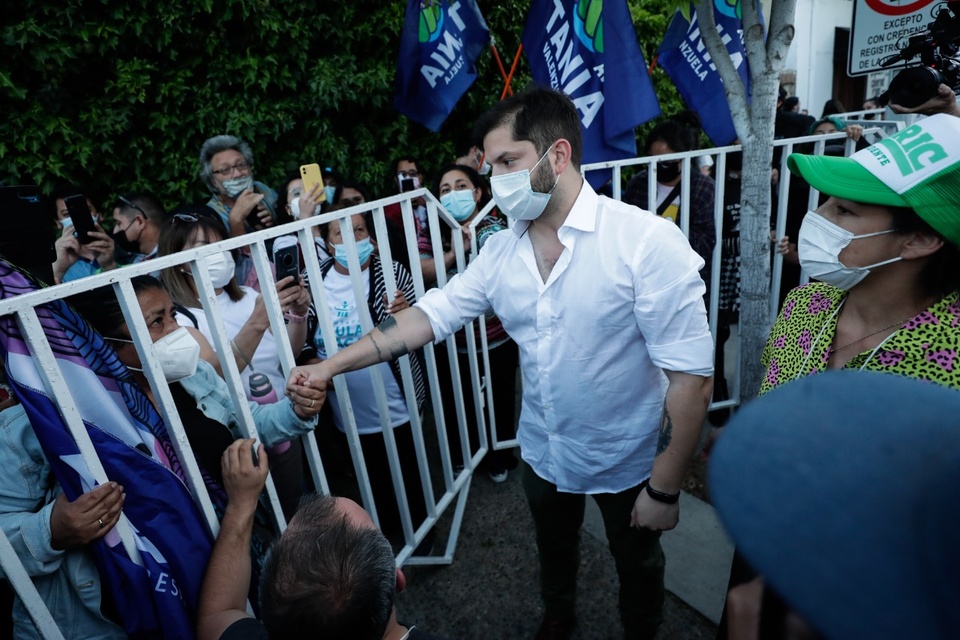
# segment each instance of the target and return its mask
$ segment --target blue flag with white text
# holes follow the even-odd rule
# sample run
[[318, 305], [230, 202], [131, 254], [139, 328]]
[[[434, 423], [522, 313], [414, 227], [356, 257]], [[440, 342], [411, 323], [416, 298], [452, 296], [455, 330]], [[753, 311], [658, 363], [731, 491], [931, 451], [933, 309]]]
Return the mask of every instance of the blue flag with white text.
[[[104, 598], [113, 602], [123, 628], [130, 638], [193, 639], [201, 581], [212, 547], [211, 537], [184, 483], [182, 471], [165, 426], [156, 410], [113, 350], [61, 299], [36, 307], [35, 311], [108, 479], [123, 485], [126, 496], [122, 510], [131, 527], [142, 567], [130, 559], [115, 528], [90, 546], [100, 573]], [[0, 317], [0, 351], [9, 379], [49, 463], [68, 500], [73, 501], [97, 485], [45, 385], [13, 314]], [[4, 260], [0, 260], [0, 298], [7, 299], [38, 289], [37, 283]], [[71, 630], [60, 628], [68, 638]]]
[[395, 109], [436, 133], [457, 102], [476, 79], [476, 62], [490, 40], [489, 31], [475, 0], [408, 0], [401, 42], [396, 81]]
[[[701, 37], [700, 25], [692, 2], [689, 7], [689, 20], [683, 11], [678, 9], [668, 29], [658, 52], [658, 63], [672, 80], [689, 109], [698, 113], [705, 133], [715, 145], [721, 146], [733, 143], [737, 136], [721, 78]], [[749, 100], [751, 88], [748, 62], [744, 47], [741, 15], [741, 0], [714, 0], [714, 12], [717, 28], [744, 85]]]
[[[646, 65], [636, 39], [626, 0], [533, 0], [521, 40], [530, 65], [534, 82], [561, 90], [571, 98], [579, 113], [583, 132], [583, 164], [636, 157], [635, 127], [659, 115], [660, 109]], [[609, 171], [594, 171], [586, 175], [593, 187], [598, 187], [609, 179]]]

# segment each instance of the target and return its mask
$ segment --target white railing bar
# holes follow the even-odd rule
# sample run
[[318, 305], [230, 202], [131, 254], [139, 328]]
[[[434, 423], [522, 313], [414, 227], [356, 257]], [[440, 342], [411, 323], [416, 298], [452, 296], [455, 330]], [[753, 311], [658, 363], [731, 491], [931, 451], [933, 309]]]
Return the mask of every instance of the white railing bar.
[[[17, 322], [22, 335], [28, 344], [48, 396], [56, 402], [62, 418], [76, 444], [83, 460], [97, 485], [102, 485], [110, 481], [101, 463], [64, 378], [62, 370], [44, 333], [35, 309], [31, 307], [17, 312]], [[128, 557], [139, 566], [144, 566], [129, 521], [121, 510], [119, 521], [115, 526]]]
[[[226, 330], [221, 309], [217, 301], [217, 296], [208, 269], [202, 260], [195, 260], [189, 263], [196, 290], [207, 320], [214, 346], [217, 350], [224, 378], [230, 398], [240, 419], [240, 426], [246, 437], [261, 441], [248, 402], [229, 336]], [[285, 528], [286, 522], [277, 494], [272, 475], [268, 474], [265, 487], [278, 531], [282, 532]], [[251, 360], [254, 354], [248, 354]], [[268, 283], [269, 279], [260, 282]]]
[[211, 535], [215, 539], [219, 531], [219, 523], [188, 438], [160, 364], [154, 352], [152, 339], [131, 281], [127, 280], [114, 284], [114, 290], [104, 290], [105, 295], [116, 295], [118, 301], [132, 339], [140, 356], [144, 374], [147, 379], [170, 437], [170, 441], [179, 459], [187, 480], [187, 486], [201, 510]]
[[0, 528], [0, 568], [3, 574], [22, 601], [42, 637], [48, 640], [64, 640], [63, 635], [38, 591], [4, 532]]

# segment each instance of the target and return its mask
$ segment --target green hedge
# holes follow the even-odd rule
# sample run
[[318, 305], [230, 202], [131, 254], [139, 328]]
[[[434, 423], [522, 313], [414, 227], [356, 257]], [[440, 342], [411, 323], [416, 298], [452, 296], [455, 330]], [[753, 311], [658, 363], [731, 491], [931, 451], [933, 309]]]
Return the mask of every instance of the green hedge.
[[[465, 134], [478, 114], [499, 98], [502, 82], [491, 55], [485, 53], [479, 65], [480, 77], [437, 135], [400, 116], [392, 107], [396, 61], [405, 2], [370, 0], [332, 3], [301, 0], [166, 0], [159, 2], [104, 0], [22, 0], [4, 9], [0, 57], [0, 180], [5, 183], [37, 183], [47, 192], [60, 181], [81, 184], [101, 205], [123, 190], [143, 189], [158, 194], [167, 206], [208, 197], [196, 174], [198, 149], [205, 138], [225, 132], [245, 138], [254, 148], [257, 178], [276, 187], [302, 163], [315, 161], [368, 184], [379, 194], [387, 189], [390, 160], [401, 151], [418, 156], [429, 169], [452, 159], [453, 141]], [[487, 2], [479, 2], [508, 69], [520, 38], [528, 1], [514, 0]], [[649, 62], [669, 17], [669, 0], [633, 1], [630, 6], [639, 33], [658, 35], [640, 43]], [[655, 81], [665, 113], [679, 109], [676, 92], [660, 71], [655, 73]], [[529, 66], [522, 60], [513, 86], [522, 88], [529, 79]]]

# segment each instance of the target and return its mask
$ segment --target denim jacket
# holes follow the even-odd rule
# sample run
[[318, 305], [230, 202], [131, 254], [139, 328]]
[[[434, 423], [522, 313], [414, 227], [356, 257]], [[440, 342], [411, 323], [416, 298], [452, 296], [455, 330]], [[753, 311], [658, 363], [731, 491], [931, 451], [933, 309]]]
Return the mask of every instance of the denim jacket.
[[[241, 429], [239, 415], [235, 410], [226, 384], [217, 374], [211, 365], [204, 360], [200, 360], [196, 374], [180, 381], [186, 391], [197, 401], [198, 407], [205, 416], [227, 426], [235, 438], [247, 437]], [[274, 404], [262, 405], [248, 401], [260, 439], [265, 446], [272, 446], [304, 434], [313, 429], [317, 423], [316, 417], [305, 419], [301, 418], [294, 412], [292, 403], [289, 398], [284, 397]], [[279, 396], [283, 390], [277, 390]]]
[[[0, 524], [50, 612], [65, 637], [91, 639], [126, 639], [122, 629], [100, 615], [101, 582], [92, 554], [83, 549], [55, 550], [51, 547], [50, 518], [54, 501], [62, 491], [51, 470], [21, 404], [0, 412]], [[227, 425], [235, 437], [243, 437], [226, 385], [209, 364], [201, 360], [196, 374], [181, 381], [188, 393], [196, 399], [199, 408], [207, 417]], [[316, 426], [316, 418], [305, 420], [297, 416], [289, 399], [285, 398], [272, 405], [249, 404], [262, 442], [269, 446], [305, 433]], [[18, 596], [14, 602], [13, 615], [16, 638], [42, 638]]]
[[[100, 577], [91, 555], [85, 549], [55, 550], [51, 547], [50, 517], [54, 501], [62, 491], [53, 474], [22, 406], [16, 405], [0, 413], [0, 524], [27, 572], [31, 576], [40, 595], [64, 636], [75, 638], [122, 639], [127, 637], [121, 628], [108, 621], [100, 615], [101, 594]], [[18, 596], [13, 606], [14, 638], [42, 638]]]

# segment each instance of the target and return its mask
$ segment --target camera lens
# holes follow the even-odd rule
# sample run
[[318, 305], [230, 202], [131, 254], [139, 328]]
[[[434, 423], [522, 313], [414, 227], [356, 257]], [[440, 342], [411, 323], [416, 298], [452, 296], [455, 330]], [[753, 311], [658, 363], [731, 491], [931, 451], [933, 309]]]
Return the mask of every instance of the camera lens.
[[914, 108], [937, 96], [939, 86], [943, 81], [941, 74], [935, 69], [924, 66], [906, 68], [898, 74], [891, 82], [889, 88], [889, 102], [908, 108]]

